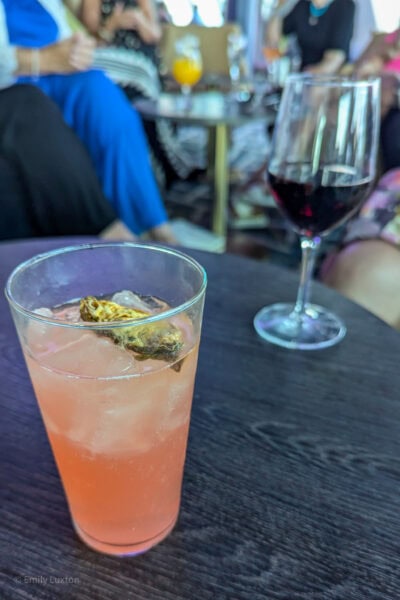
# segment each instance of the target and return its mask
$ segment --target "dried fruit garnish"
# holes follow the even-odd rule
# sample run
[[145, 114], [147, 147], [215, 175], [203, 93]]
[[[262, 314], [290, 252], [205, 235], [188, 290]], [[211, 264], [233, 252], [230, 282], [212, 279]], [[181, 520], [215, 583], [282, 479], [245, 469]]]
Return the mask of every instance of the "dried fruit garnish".
[[[181, 330], [171, 323], [164, 321], [152, 323], [148, 323], [141, 326], [108, 329], [101, 333], [113, 339], [115, 343], [135, 352], [138, 360], [144, 360], [149, 358], [173, 362], [177, 360], [183, 345], [183, 338]], [[136, 309], [125, 307], [111, 301], [98, 299], [92, 296], [88, 296], [80, 300], [80, 314], [83, 321], [102, 323], [129, 320], [139, 320], [152, 315], [151, 313]], [[173, 366], [179, 371], [182, 360]]]

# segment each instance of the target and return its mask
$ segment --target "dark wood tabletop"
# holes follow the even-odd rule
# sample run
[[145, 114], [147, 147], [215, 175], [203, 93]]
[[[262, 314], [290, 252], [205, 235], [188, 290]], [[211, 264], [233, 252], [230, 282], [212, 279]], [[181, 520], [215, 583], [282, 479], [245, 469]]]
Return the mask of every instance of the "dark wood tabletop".
[[[252, 326], [253, 315], [263, 304], [294, 299], [298, 280], [294, 274], [266, 263], [238, 257], [190, 251], [207, 269], [209, 280], [179, 522], [170, 536], [144, 556], [120, 559], [95, 553], [77, 539], [71, 525], [64, 497], [4, 296], [0, 300], [0, 600], [102, 599], [107, 600], [373, 600], [400, 599], [400, 336], [376, 318], [322, 286], [315, 285], [314, 300], [336, 311], [348, 324], [348, 336], [336, 347], [318, 352], [297, 352], [278, 348], [259, 340]], [[0, 244], [0, 286], [19, 262], [39, 252], [72, 243], [61, 239]]]

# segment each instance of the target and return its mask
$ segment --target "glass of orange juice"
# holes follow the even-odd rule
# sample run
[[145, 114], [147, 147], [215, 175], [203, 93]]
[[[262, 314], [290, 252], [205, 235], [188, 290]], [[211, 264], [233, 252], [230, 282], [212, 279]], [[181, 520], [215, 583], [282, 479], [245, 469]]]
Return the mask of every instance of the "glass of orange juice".
[[172, 67], [172, 74], [175, 80], [181, 87], [182, 93], [185, 99], [184, 104], [186, 109], [190, 109], [192, 103], [191, 98], [192, 87], [201, 79], [203, 68], [199, 41], [197, 37], [193, 35], [187, 35], [177, 40], [175, 47], [175, 54]]
[[130, 555], [144, 552], [167, 536], [176, 523], [180, 504], [181, 488], [200, 336], [206, 281], [205, 271], [197, 262], [182, 253], [165, 248], [129, 243], [100, 243], [65, 248], [35, 257], [17, 267], [7, 281], [6, 292], [34, 389], [68, 502], [74, 527], [79, 537], [89, 546], [98, 551], [115, 555]]

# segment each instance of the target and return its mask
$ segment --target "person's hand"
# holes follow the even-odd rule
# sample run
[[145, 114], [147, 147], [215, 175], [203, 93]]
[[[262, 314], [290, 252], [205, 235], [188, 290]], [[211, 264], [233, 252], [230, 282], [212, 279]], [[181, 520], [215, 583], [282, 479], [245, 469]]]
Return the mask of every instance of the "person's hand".
[[125, 8], [123, 3], [117, 3], [112, 13], [106, 22], [105, 27], [109, 32], [114, 32], [120, 29], [128, 30], [132, 29], [136, 29], [140, 20], [141, 14], [141, 10], [134, 8]]
[[55, 73], [66, 74], [88, 70], [93, 62], [93, 55], [95, 47], [95, 41], [83, 33], [79, 32], [69, 38], [55, 44], [44, 47], [41, 51], [41, 72], [46, 73]]
[[90, 68], [93, 62], [94, 52], [96, 45], [95, 40], [83, 33], [78, 33], [72, 38], [73, 42], [70, 52], [69, 61], [71, 66], [78, 71], [84, 71]]
[[98, 32], [98, 36], [107, 43], [112, 43], [115, 33], [119, 30], [135, 30], [144, 43], [151, 44], [155, 44], [159, 42], [162, 32], [156, 15], [147, 14], [146, 11], [138, 7], [134, 8], [126, 8], [122, 2], [117, 2], [112, 13], [106, 20]]
[[120, 17], [120, 29], [133, 29], [131, 30], [137, 29], [141, 19], [142, 14], [140, 10], [134, 8], [130, 8], [124, 10]]

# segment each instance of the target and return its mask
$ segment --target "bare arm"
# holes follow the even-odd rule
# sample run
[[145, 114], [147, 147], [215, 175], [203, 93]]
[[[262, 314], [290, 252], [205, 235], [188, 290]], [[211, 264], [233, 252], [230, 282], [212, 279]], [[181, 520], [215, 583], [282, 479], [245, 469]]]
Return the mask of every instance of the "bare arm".
[[399, 105], [398, 92], [398, 82], [397, 75], [394, 73], [387, 72], [389, 73], [383, 73], [381, 77], [381, 119], [385, 118], [384, 117], [390, 109], [396, 107], [397, 109]]
[[385, 33], [375, 34], [372, 40], [356, 62], [354, 66], [354, 72], [360, 77], [379, 75], [387, 62], [399, 54], [398, 41], [399, 32], [397, 31], [393, 34], [387, 34]]
[[311, 73], [332, 75], [338, 72], [345, 62], [349, 49], [354, 27], [355, 4], [352, 0], [351, 2], [343, 3], [343, 6], [334, 2], [331, 4], [332, 14], [332, 24], [324, 44], [326, 49], [321, 59], [318, 63], [304, 66], [304, 70]]
[[267, 47], [278, 48], [282, 34], [282, 19], [279, 17], [274, 17], [269, 20], [266, 26], [265, 35], [265, 44]]
[[91, 34], [96, 35], [101, 27], [101, 0], [82, 0], [80, 14], [80, 19], [85, 26]]
[[154, 0], [138, 0], [138, 2], [140, 9], [138, 13], [138, 22], [137, 29], [144, 42], [151, 43], [157, 43], [160, 41], [162, 32], [160, 24], [158, 20], [157, 12], [155, 7]]
[[303, 70], [310, 73], [319, 74], [326, 74], [328, 75], [337, 73], [340, 69], [344, 63], [346, 58], [345, 52], [341, 50], [326, 50], [321, 61], [315, 65], [305, 66]]
[[353, 66], [353, 72], [360, 77], [366, 77], [380, 74], [386, 59], [385, 55], [386, 49], [386, 45], [385, 40], [386, 34], [381, 33], [379, 34], [375, 34], [369, 44], [356, 61]]
[[83, 33], [78, 33], [73, 36], [62, 41], [39, 49], [32, 49], [17, 47], [16, 50], [17, 66], [15, 74], [20, 75], [35, 75], [57, 73], [64, 74], [87, 70], [90, 66], [92, 62], [94, 46], [94, 41]]
[[81, 20], [91, 33], [106, 41], [111, 41], [113, 36], [117, 30], [121, 29], [136, 30], [144, 42], [149, 44], [156, 43], [161, 39], [161, 27], [158, 21], [157, 14], [153, 0], [138, 0], [138, 8], [125, 8], [123, 3], [117, 3], [111, 15], [102, 24], [101, 15], [101, 0], [83, 0], [81, 10]]
[[[268, 47], [272, 47], [276, 48], [279, 47], [280, 41], [283, 34], [292, 33], [294, 32], [293, 16], [295, 12], [294, 9], [296, 2], [293, 0], [279, 0], [275, 5], [272, 15], [267, 22], [265, 32], [265, 45]], [[285, 28], [284, 26], [284, 18], [285, 20]], [[284, 33], [284, 29], [288, 30]]]

